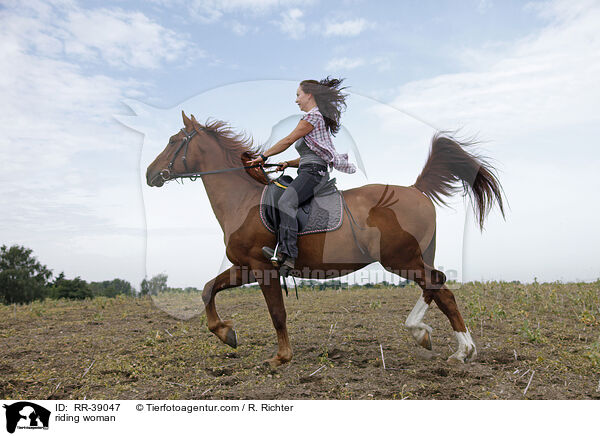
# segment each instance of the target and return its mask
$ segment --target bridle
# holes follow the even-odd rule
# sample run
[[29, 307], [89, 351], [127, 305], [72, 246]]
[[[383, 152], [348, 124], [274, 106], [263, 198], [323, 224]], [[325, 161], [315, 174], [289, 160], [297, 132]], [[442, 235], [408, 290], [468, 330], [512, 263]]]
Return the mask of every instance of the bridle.
[[[160, 172], [159, 175], [165, 182], [170, 180], [188, 178], [192, 180], [192, 181], [204, 175], [221, 173], [226, 172], [260, 167], [265, 175], [265, 179], [269, 180], [263, 167], [275, 167], [280, 165], [278, 164], [257, 164], [245, 166], [229, 168], [198, 172], [190, 172], [187, 163], [187, 154], [190, 141], [198, 132], [195, 127], [189, 134], [183, 127], [181, 130], [185, 137], [177, 148], [167, 167]], [[184, 173], [174, 173], [172, 169], [177, 157], [183, 149], [183, 154], [181, 158], [186, 172]], [[206, 129], [200, 126], [200, 130], [206, 130]]]
[[172, 179], [182, 177], [178, 174], [171, 172], [176, 159], [181, 150], [184, 149], [182, 160], [186, 173], [182, 174], [189, 174], [190, 172], [187, 165], [187, 155], [189, 144], [192, 138], [197, 134], [197, 130], [193, 129], [191, 133], [187, 133], [187, 131], [182, 127], [181, 132], [186, 136], [179, 145], [174, 154], [166, 169], [164, 169], [159, 173], [163, 180], [167, 181]]

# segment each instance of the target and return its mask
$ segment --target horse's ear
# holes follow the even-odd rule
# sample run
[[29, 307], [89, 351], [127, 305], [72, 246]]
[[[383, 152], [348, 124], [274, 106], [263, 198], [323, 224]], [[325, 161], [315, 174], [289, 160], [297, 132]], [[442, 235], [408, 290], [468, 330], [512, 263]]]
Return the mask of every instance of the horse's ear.
[[182, 116], [185, 128], [189, 131], [193, 129], [193, 124], [191, 120], [186, 116], [183, 110], [182, 111]]
[[191, 119], [194, 124], [199, 124], [197, 120], [195, 118], [193, 114], [191, 114]]

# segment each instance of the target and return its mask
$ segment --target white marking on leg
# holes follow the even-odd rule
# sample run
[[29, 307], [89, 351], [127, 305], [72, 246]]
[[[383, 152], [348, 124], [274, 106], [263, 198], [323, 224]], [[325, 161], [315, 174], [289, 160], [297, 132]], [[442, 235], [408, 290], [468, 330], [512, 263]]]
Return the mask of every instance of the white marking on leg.
[[477, 354], [475, 345], [471, 337], [470, 333], [467, 328], [467, 332], [459, 332], [455, 331], [455, 335], [458, 345], [458, 350], [447, 359], [449, 360], [456, 360], [461, 362], [470, 361], [474, 359]]
[[416, 342], [420, 345], [424, 337], [427, 333], [431, 333], [432, 329], [431, 327], [423, 323], [422, 321], [426, 313], [429, 308], [429, 304], [427, 304], [422, 296], [421, 296], [409, 314], [406, 320], [405, 325], [412, 335]]

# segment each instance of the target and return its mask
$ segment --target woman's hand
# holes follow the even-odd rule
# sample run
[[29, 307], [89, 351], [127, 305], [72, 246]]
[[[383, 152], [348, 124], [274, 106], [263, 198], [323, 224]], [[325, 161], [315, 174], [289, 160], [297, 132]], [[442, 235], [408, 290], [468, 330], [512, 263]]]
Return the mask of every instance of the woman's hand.
[[252, 160], [247, 161], [247, 166], [260, 165], [264, 164], [266, 160], [264, 157], [265, 156], [261, 154], [260, 156]]
[[277, 171], [284, 171], [289, 165], [290, 164], [286, 161], [282, 162], [280, 162], [276, 168]]

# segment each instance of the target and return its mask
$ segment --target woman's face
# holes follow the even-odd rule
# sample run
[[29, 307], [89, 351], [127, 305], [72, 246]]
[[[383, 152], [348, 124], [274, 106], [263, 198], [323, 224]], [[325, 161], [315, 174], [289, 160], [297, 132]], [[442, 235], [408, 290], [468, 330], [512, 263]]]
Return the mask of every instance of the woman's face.
[[296, 93], [297, 96], [296, 101], [302, 111], [306, 112], [311, 109], [312, 104], [311, 104], [314, 100], [312, 94], [308, 94], [304, 92], [300, 86], [299, 86]]

